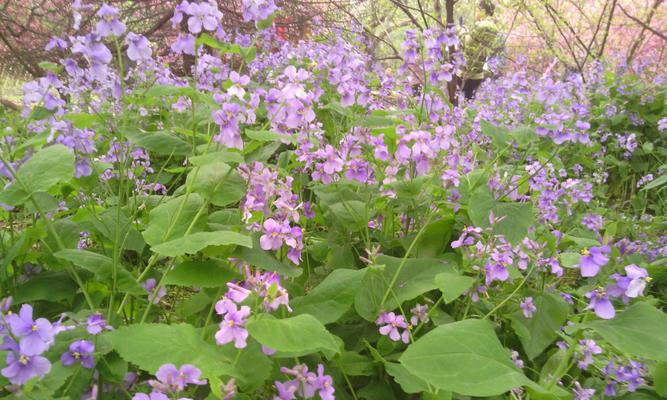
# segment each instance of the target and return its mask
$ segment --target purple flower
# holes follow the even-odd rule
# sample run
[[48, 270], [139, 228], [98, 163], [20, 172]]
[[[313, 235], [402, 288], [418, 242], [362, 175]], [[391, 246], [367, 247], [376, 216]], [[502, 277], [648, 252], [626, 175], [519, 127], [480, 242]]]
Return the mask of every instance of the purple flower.
[[274, 400], [293, 400], [296, 398], [295, 394], [299, 389], [298, 384], [294, 381], [288, 381], [284, 383], [278, 381], [274, 381], [275, 385], [279, 395], [274, 397]]
[[61, 359], [62, 365], [70, 366], [77, 362], [81, 362], [81, 365], [86, 368], [93, 368], [95, 365], [93, 354], [95, 346], [92, 342], [85, 340], [78, 340], [69, 345], [69, 351], [62, 354]]
[[156, 373], [156, 377], [159, 381], [150, 380], [149, 383], [154, 389], [164, 392], [178, 392], [183, 391], [188, 384], [201, 385], [206, 384], [206, 380], [200, 380], [201, 370], [190, 364], [183, 364], [178, 370], [174, 364], [165, 364], [160, 367]]
[[269, 219], [265, 220], [263, 224], [264, 234], [260, 238], [260, 245], [263, 250], [277, 250], [281, 248], [283, 241], [284, 234], [289, 232], [289, 223], [285, 227], [286, 220], [282, 225], [270, 217]]
[[[406, 345], [410, 340], [408, 326], [403, 315], [396, 316], [392, 311], [388, 313], [381, 313], [376, 323], [378, 325], [384, 325], [379, 328], [380, 334], [386, 336], [388, 335], [391, 340], [396, 341], [402, 340]], [[402, 333], [398, 329], [404, 329]]]
[[259, 21], [264, 20], [270, 17], [278, 8], [275, 4], [273, 0], [242, 0], [242, 9], [244, 21]]
[[32, 317], [33, 311], [32, 306], [25, 304], [21, 307], [19, 314], [11, 314], [5, 317], [5, 319], [13, 335], [19, 338], [19, 344], [22, 355], [31, 356], [43, 353], [53, 342], [55, 334], [52, 324], [44, 318], [39, 318], [34, 321]]
[[604, 246], [593, 247], [588, 250], [584, 250], [584, 255], [581, 256], [580, 261], [580, 270], [582, 277], [595, 277], [599, 272], [601, 267], [605, 265], [610, 261], [607, 255], [610, 251], [610, 247], [606, 245]]
[[47, 44], [45, 48], [46, 51], [49, 51], [55, 48], [58, 48], [62, 50], [66, 50], [68, 47], [68, 42], [58, 37], [53, 36]]
[[512, 350], [511, 353], [511, 358], [516, 367], [520, 369], [524, 368], [524, 363], [520, 358], [520, 354], [516, 351]]
[[485, 268], [485, 272], [486, 276], [485, 278], [486, 286], [496, 280], [503, 282], [509, 278], [509, 272], [505, 266], [501, 263], [497, 262], [495, 263], [490, 263], [486, 264]]
[[51, 366], [50, 362], [44, 357], [37, 355], [33, 355], [31, 356], [10, 351], [7, 355], [6, 360], [6, 367], [1, 370], [2, 375], [8, 379], [13, 384], [18, 385], [22, 385], [32, 378], [37, 376], [42, 377], [50, 372]]
[[535, 305], [534, 306], [532, 297], [527, 297], [520, 303], [520, 307], [525, 318], [531, 318], [537, 309]]
[[194, 56], [195, 54], [195, 37], [191, 34], [179, 34], [177, 39], [170, 47], [173, 52], [177, 54], [186, 54]]
[[604, 219], [599, 215], [593, 213], [589, 213], [583, 217], [581, 221], [582, 225], [591, 230], [597, 231], [603, 228], [604, 224]]
[[425, 323], [429, 321], [428, 310], [428, 306], [426, 305], [416, 304], [416, 306], [410, 310], [412, 314], [410, 320], [411, 325], [415, 326], [420, 323]]
[[109, 326], [106, 322], [102, 315], [98, 313], [96, 313], [89, 316], [86, 323], [86, 329], [88, 333], [92, 335], [96, 335], [100, 334], [104, 330], [113, 330], [113, 327]]
[[608, 296], [604, 289], [597, 289], [587, 293], [586, 297], [590, 299], [590, 302], [586, 309], [593, 309], [597, 316], [603, 319], [610, 319], [614, 318], [615, 314], [615, 309]]
[[136, 34], [132, 32], [129, 32], [126, 37], [125, 41], [128, 46], [127, 50], [127, 54], [129, 59], [136, 62], [149, 60], [151, 59], [152, 51], [149, 45], [149, 42], [147, 38], [141, 35]]
[[240, 349], [246, 347], [247, 343], [246, 342], [248, 335], [248, 333], [244, 326], [246, 322], [246, 319], [250, 314], [251, 309], [247, 306], [242, 306], [238, 310], [236, 304], [230, 302], [226, 304], [226, 312], [223, 320], [218, 327], [220, 328], [215, 335], [216, 341], [219, 345], [223, 345], [233, 341], [236, 348]]
[[634, 298], [642, 296], [647, 282], [650, 281], [647, 270], [643, 268], [637, 266], [632, 263], [624, 268], [627, 276], [630, 280], [627, 286], [625, 293], [626, 297]]
[[575, 382], [575, 388], [573, 392], [575, 397], [575, 400], [590, 400], [595, 393], [595, 389], [588, 388], [584, 388], [578, 383], [580, 382]]
[[155, 391], [149, 394], [141, 393], [135, 394], [132, 398], [132, 400], [169, 400], [168, 396], [160, 392]]
[[141, 285], [148, 293], [148, 300], [154, 304], [158, 304], [161, 298], [165, 296], [167, 292], [164, 286], [160, 287], [156, 294], [155, 288], [156, 290], [157, 281], [153, 278], [149, 278]]
[[214, 6], [209, 3], [204, 2], [200, 3], [190, 3], [188, 11], [191, 16], [188, 20], [188, 28], [191, 33], [195, 34], [200, 33], [202, 29], [209, 31], [213, 31], [217, 29], [218, 24], [218, 20], [221, 14]]
[[104, 3], [99, 10], [97, 14], [100, 19], [97, 24], [94, 32], [102, 37], [105, 37], [112, 33], [117, 37], [123, 34], [126, 29], [125, 25], [118, 19], [119, 13], [119, 9]]
[[319, 395], [322, 400], [335, 400], [334, 394], [335, 390], [332, 377], [328, 375], [324, 375], [324, 365], [318, 363], [317, 376], [313, 385], [315, 388], [319, 390]]
[[597, 355], [602, 353], [601, 347], [597, 345], [595, 341], [591, 339], [584, 339], [579, 341], [579, 349], [583, 357], [578, 361], [578, 365], [580, 369], [585, 369], [593, 363], [593, 355]]

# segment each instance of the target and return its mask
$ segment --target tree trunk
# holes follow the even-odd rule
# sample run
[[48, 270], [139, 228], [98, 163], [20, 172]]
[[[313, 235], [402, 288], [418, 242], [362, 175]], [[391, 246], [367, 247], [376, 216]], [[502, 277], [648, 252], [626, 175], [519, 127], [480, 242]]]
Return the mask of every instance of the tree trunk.
[[[449, 100], [451, 104], [455, 106], [458, 105], [457, 95], [460, 77], [454, 76], [452, 80], [448, 83], [447, 88]], [[455, 27], [454, 8], [455, 0], [445, 0], [445, 4], [446, 22], [447, 27]], [[455, 46], [448, 46], [449, 62], [453, 62], [453, 55], [455, 51]]]

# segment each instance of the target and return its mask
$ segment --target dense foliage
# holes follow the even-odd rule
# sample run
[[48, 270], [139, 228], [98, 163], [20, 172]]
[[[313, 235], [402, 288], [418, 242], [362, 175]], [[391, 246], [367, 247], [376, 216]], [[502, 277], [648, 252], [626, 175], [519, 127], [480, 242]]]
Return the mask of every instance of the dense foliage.
[[[295, 43], [282, 40], [270, 26], [276, 7], [271, 0], [244, 1], [244, 18], [258, 26], [254, 35], [232, 35], [218, 29], [223, 14], [211, 3], [181, 2], [172, 19], [174, 29], [182, 29], [167, 58], [156, 58], [147, 38], [127, 30], [114, 6], [100, 7], [91, 34], [55, 39], [48, 46], [64, 55], [60, 63], [42, 63], [48, 75], [25, 85], [22, 114], [4, 114], [1, 138], [0, 284], [1, 392], [6, 398], [197, 399], [440, 399], [501, 396], [532, 399], [655, 398], [667, 395], [666, 259], [667, 77], [643, 78], [630, 69], [598, 63], [584, 74], [561, 74], [556, 66], [539, 77], [518, 68], [485, 83], [474, 101], [452, 106], [444, 88], [464, 66], [457, 37], [455, 30], [406, 31], [402, 64], [396, 74], [370, 61], [361, 38], [337, 33]], [[192, 74], [179, 77], [174, 61], [184, 54], [194, 57]], [[427, 82], [420, 89], [409, 82], [413, 70], [422, 70]]]

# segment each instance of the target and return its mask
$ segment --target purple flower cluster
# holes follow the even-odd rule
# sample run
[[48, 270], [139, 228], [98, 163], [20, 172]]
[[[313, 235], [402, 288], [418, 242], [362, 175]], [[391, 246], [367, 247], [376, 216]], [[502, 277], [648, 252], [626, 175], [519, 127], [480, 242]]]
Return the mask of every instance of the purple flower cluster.
[[[205, 385], [208, 381], [200, 379], [201, 375], [201, 371], [196, 367], [190, 364], [183, 365], [179, 368], [172, 364], [163, 364], [157, 371], [155, 375], [157, 379], [147, 381], [153, 390], [150, 394], [140, 393], [134, 395], [132, 400], [167, 400], [171, 398], [175, 398], [190, 385]], [[187, 399], [178, 397], [182, 400]]]
[[58, 323], [54, 325], [46, 319], [42, 318], [33, 319], [33, 307], [27, 304], [22, 305], [19, 314], [8, 312], [11, 305], [11, 298], [3, 300], [0, 312], [0, 335], [1, 339], [0, 350], [7, 351], [6, 362], [6, 367], [1, 370], [1, 374], [13, 384], [22, 385], [34, 377], [42, 377], [50, 371], [51, 367], [50, 361], [42, 355], [46, 351], [54, 344], [55, 336], [63, 329]]
[[634, 360], [629, 360], [627, 364], [622, 362], [621, 358], [610, 359], [608, 363], [604, 368], [604, 373], [606, 377], [607, 381], [604, 392], [605, 396], [616, 397], [619, 383], [629, 392], [635, 392], [638, 388], [646, 383], [644, 377], [647, 372], [646, 367], [641, 363]]
[[242, 7], [243, 17], [245, 21], [260, 21], [268, 19], [273, 13], [279, 9], [275, 4], [274, 0], [242, 0]]
[[380, 314], [375, 322], [377, 326], [380, 325], [379, 332], [381, 335], [386, 336], [393, 341], [401, 341], [406, 344], [410, 342], [411, 336], [410, 331], [421, 323], [425, 323], [429, 321], [428, 308], [426, 305], [417, 304], [414, 308], [411, 309], [411, 315], [409, 321], [402, 315], [397, 315], [393, 312], [384, 312]]
[[593, 309], [597, 316], [604, 319], [610, 319], [615, 317], [615, 309], [610, 298], [618, 298], [627, 304], [632, 298], [636, 298], [642, 296], [647, 282], [651, 280], [646, 270], [633, 264], [624, 267], [627, 275], [613, 274], [609, 277], [614, 279], [615, 283], [607, 285], [607, 288], [599, 288], [587, 293], [586, 296], [591, 301], [586, 309]]
[[243, 213], [243, 219], [248, 222], [258, 218], [265, 218], [261, 226], [256, 223], [250, 223], [250, 230], [261, 230], [260, 244], [262, 249], [269, 251], [282, 250], [283, 244], [287, 246], [287, 258], [296, 265], [300, 263], [303, 246], [302, 238], [303, 234], [301, 228], [297, 225], [303, 205], [299, 200], [299, 196], [292, 192], [293, 177], [289, 176], [283, 179], [278, 178], [278, 172], [258, 162], [252, 164], [239, 166], [241, 174], [248, 182], [248, 187], [246, 195], [242, 201], [240, 207]]
[[314, 398], [317, 393], [322, 400], [335, 400], [334, 394], [335, 390], [331, 376], [324, 374], [324, 366], [318, 363], [317, 374], [309, 371], [307, 365], [303, 364], [299, 364], [291, 368], [282, 367], [279, 371], [294, 378], [284, 382], [276, 381], [275, 384], [278, 394], [273, 400], [295, 400], [297, 395], [305, 399]]

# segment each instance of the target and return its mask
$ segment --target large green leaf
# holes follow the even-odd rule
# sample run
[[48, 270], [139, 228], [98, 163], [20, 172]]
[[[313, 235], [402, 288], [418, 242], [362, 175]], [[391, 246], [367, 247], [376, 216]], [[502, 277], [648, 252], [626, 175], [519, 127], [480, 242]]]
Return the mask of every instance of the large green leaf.
[[194, 192], [198, 193], [213, 204], [219, 206], [225, 206], [238, 201], [245, 195], [246, 190], [243, 178], [227, 164], [217, 159], [210, 159], [209, 161], [191, 171], [186, 178], [187, 185], [191, 185]]
[[[54, 253], [56, 257], [69, 261], [78, 266], [94, 273], [98, 280], [111, 286], [113, 281], [113, 260], [106, 256], [96, 253], [84, 250], [74, 249], [65, 249]], [[145, 294], [145, 290], [139, 285], [131, 274], [119, 263], [117, 266], [117, 281], [118, 289], [123, 292], [140, 295]]]
[[443, 298], [446, 304], [454, 300], [471, 288], [475, 281], [474, 278], [462, 275], [456, 272], [444, 272], [435, 276], [435, 284], [442, 293]]
[[474, 226], [485, 228], [490, 226], [489, 219], [490, 213], [493, 212], [494, 218], [501, 221], [495, 223], [493, 233], [504, 235], [507, 240], [512, 243], [518, 243], [527, 235], [529, 227], [534, 224], [534, 219], [532, 205], [527, 203], [500, 202], [495, 200], [485, 185], [478, 188], [472, 193], [468, 203], [468, 214]]
[[321, 322], [311, 315], [305, 314], [283, 319], [278, 319], [269, 314], [260, 314], [248, 320], [246, 327], [251, 336], [260, 343], [272, 349], [294, 355], [304, 355], [322, 351], [338, 352], [338, 345], [333, 336], [329, 333]]
[[68, 275], [63, 272], [52, 272], [48, 271], [40, 274], [34, 278], [17, 287], [13, 299], [16, 304], [31, 302], [38, 300], [44, 300], [54, 302], [73, 297], [77, 291], [77, 285]]
[[44, 192], [48, 190], [59, 182], [68, 180], [72, 178], [74, 173], [74, 155], [67, 147], [57, 144], [42, 149], [31, 157], [16, 171], [17, 179], [21, 181], [22, 185], [17, 182], [12, 183], [11, 185], [0, 192], [0, 201], [10, 205], [17, 205], [21, 204], [27, 200], [31, 194], [38, 192]]
[[113, 331], [103, 334], [112, 343], [113, 347], [123, 359], [136, 365], [149, 373], [154, 374], [160, 366], [166, 363], [170, 363], [180, 366], [184, 364], [192, 364], [201, 369], [202, 373], [205, 377], [216, 377], [222, 375], [236, 375], [236, 371], [230, 364], [230, 360], [215, 346], [204, 341], [199, 333], [193, 326], [186, 324], [173, 325], [159, 324], [137, 324], [128, 326], [123, 326]]
[[304, 314], [310, 314], [324, 324], [335, 322], [348, 310], [354, 301], [354, 298], [361, 285], [366, 270], [336, 269], [329, 274], [323, 281], [306, 295], [292, 299], [290, 303], [295, 315]]
[[387, 362], [384, 364], [386, 372], [394, 378], [395, 382], [399, 384], [404, 392], [411, 394], [424, 392], [428, 391], [428, 384], [423, 380], [413, 375], [407, 370], [405, 366], [399, 363]]
[[358, 291], [355, 297], [355, 308], [361, 317], [369, 321], [375, 321], [380, 312], [395, 309], [400, 303], [414, 298], [422, 294], [437, 288], [434, 277], [440, 273], [453, 271], [452, 265], [454, 261], [454, 256], [444, 259], [420, 259], [410, 258], [406, 260], [388, 296], [382, 305], [382, 300], [388, 290], [394, 276], [399, 270], [403, 259], [383, 255], [376, 258], [376, 262], [383, 265], [369, 267], [362, 281], [363, 290]]
[[516, 368], [511, 360], [509, 351], [502, 346], [489, 322], [482, 320], [465, 320], [440, 326], [429, 332], [408, 347], [399, 360], [409, 373], [437, 388], [471, 396], [493, 396], [502, 394], [513, 388], [532, 383]]
[[593, 329], [608, 342], [622, 352], [652, 360], [667, 361], [667, 314], [644, 302], [637, 302], [619, 314], [613, 319], [596, 321], [585, 324], [584, 326]]
[[201, 261], [190, 260], [177, 265], [164, 279], [164, 285], [171, 285], [197, 287], [224, 287], [226, 283], [234, 279], [240, 279], [241, 275], [237, 272], [231, 269], [223, 267], [213, 260]]
[[558, 332], [565, 322], [568, 316], [569, 309], [567, 304], [559, 295], [548, 293], [541, 294], [537, 292], [531, 292], [536, 311], [531, 318], [525, 318], [521, 311], [517, 311], [512, 317], [512, 325], [520, 340], [526, 353], [530, 359], [533, 359], [542, 353], [558, 336]]
[[[155, 246], [173, 239], [178, 238], [183, 236], [194, 219], [203, 203], [203, 199], [197, 194], [192, 193], [190, 194], [171, 199], [153, 209], [149, 215], [149, 222], [146, 229], [143, 232], [144, 239], [150, 246]], [[192, 231], [196, 233], [198, 225], [196, 220], [195, 227]]]
[[238, 354], [238, 359], [235, 364], [238, 374], [239, 386], [244, 390], [248, 391], [256, 389], [262, 386], [267, 379], [269, 378], [273, 364], [272, 360], [263, 353], [259, 344], [253, 340], [249, 340], [246, 347], [239, 354], [239, 350], [232, 346], [223, 346], [220, 351], [229, 358], [234, 360]]
[[168, 156], [171, 155], [180, 156], [192, 154], [192, 145], [171, 134], [160, 132], [126, 131], [125, 134], [131, 142], [155, 154]]
[[199, 232], [190, 234], [152, 247], [152, 250], [156, 253], [166, 256], [174, 257], [186, 254], [194, 254], [208, 246], [236, 245], [250, 248], [252, 245], [252, 241], [251, 237], [232, 231], [216, 231], [214, 232]]

